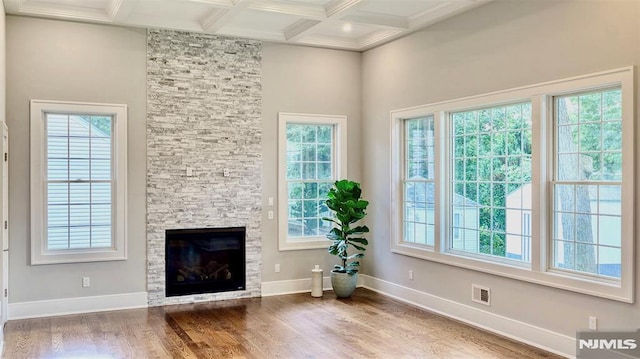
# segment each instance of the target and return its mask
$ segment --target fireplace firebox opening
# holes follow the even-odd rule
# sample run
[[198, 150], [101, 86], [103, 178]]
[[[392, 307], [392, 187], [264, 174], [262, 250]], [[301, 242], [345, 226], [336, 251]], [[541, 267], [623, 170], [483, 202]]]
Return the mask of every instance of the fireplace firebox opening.
[[166, 297], [194, 294], [212, 293], [242, 290], [246, 289], [246, 262], [245, 247], [246, 231], [245, 227], [228, 227], [224, 228], [181, 229], [166, 230], [166, 251], [165, 255], [166, 291]]

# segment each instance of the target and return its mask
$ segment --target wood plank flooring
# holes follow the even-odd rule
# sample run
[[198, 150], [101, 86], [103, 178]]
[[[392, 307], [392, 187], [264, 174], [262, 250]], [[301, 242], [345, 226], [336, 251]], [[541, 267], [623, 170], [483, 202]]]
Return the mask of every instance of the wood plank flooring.
[[359, 288], [351, 299], [336, 299], [332, 292], [326, 292], [323, 298], [312, 298], [308, 293], [271, 297], [224, 301], [44, 318], [10, 321], [5, 330], [5, 344], [3, 358], [13, 359], [66, 358], [179, 358], [190, 359], [213, 358], [475, 358], [525, 359], [530, 358], [560, 358], [555, 355], [509, 340], [400, 302], [380, 294]]

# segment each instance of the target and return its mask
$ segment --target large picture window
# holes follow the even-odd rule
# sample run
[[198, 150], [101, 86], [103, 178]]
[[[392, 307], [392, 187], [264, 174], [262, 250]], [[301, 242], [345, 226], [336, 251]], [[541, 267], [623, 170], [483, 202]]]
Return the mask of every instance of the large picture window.
[[397, 253], [532, 282], [627, 302], [633, 301], [634, 217], [634, 100], [633, 67], [615, 70], [439, 103], [392, 111], [392, 201], [392, 250]]
[[532, 130], [530, 102], [526, 102], [459, 112], [449, 114], [451, 143], [451, 182], [450, 210], [454, 219], [452, 229], [454, 233], [449, 244], [450, 249], [467, 252], [527, 261], [528, 257], [522, 255], [529, 252], [528, 234], [523, 233], [520, 223], [524, 212], [531, 211], [531, 140]]
[[125, 258], [124, 202], [126, 155], [126, 106], [102, 105], [32, 101], [31, 153], [32, 161], [32, 264], [121, 259]]
[[325, 235], [331, 228], [331, 224], [321, 219], [325, 217], [330, 217], [330, 213], [324, 202], [326, 195], [333, 184], [345, 172], [346, 160], [344, 153], [346, 134], [346, 118], [342, 116], [311, 115], [280, 113], [279, 164], [279, 244], [280, 250], [318, 248], [326, 247]]

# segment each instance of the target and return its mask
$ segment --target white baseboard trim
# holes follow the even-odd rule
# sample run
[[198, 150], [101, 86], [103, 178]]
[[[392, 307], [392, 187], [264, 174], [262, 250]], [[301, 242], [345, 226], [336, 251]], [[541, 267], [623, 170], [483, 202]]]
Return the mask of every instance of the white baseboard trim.
[[[262, 282], [261, 293], [262, 291], [262, 297], [274, 296], [281, 295], [298, 293], [311, 292], [311, 278], [306, 278], [302, 279], [288, 280], [278, 281]], [[323, 277], [323, 290], [331, 290], [331, 282], [330, 277]]]
[[474, 307], [396, 284], [366, 275], [360, 274], [360, 278], [364, 287], [404, 302], [483, 329], [497, 334], [568, 358], [575, 358], [576, 344], [575, 338], [503, 316], [485, 311]]
[[132, 293], [98, 296], [73, 298], [27, 302], [9, 303], [8, 308], [8, 319], [10, 320], [64, 315], [127, 309], [140, 308], [144, 308], [148, 307], [148, 296], [147, 292]]

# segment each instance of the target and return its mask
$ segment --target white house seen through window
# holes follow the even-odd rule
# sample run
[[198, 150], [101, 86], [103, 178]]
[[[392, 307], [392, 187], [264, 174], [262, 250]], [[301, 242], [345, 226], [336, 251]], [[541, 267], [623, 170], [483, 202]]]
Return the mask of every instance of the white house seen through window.
[[392, 251], [401, 254], [626, 302], [633, 301], [634, 267], [634, 68], [619, 69], [438, 103], [392, 111], [391, 196]]
[[88, 105], [32, 101], [32, 224], [39, 227], [33, 228], [33, 260], [37, 263], [122, 259], [125, 254], [124, 239], [126, 172], [126, 145], [122, 143], [126, 138], [126, 107], [114, 105]]
[[427, 117], [406, 120], [404, 125], [405, 149], [405, 167], [403, 184], [404, 188], [404, 240], [408, 242], [430, 245], [434, 244], [435, 209], [434, 164], [434, 120], [432, 115]]
[[452, 213], [461, 215], [463, 224], [460, 229], [454, 224], [453, 231], [461, 231], [459, 238], [453, 237], [450, 245], [452, 249], [462, 251], [515, 259], [521, 259], [526, 243], [519, 223], [523, 211], [530, 210], [531, 198], [531, 104], [526, 102], [503, 106], [483, 108], [464, 112], [454, 112], [450, 114], [452, 154], [451, 165], [452, 170], [450, 204]]
[[561, 96], [556, 97], [554, 101], [555, 158], [554, 175], [553, 264], [554, 268], [617, 278], [621, 277], [622, 213], [622, 200], [621, 195], [623, 170], [622, 165], [622, 99], [620, 87], [607, 90]]

